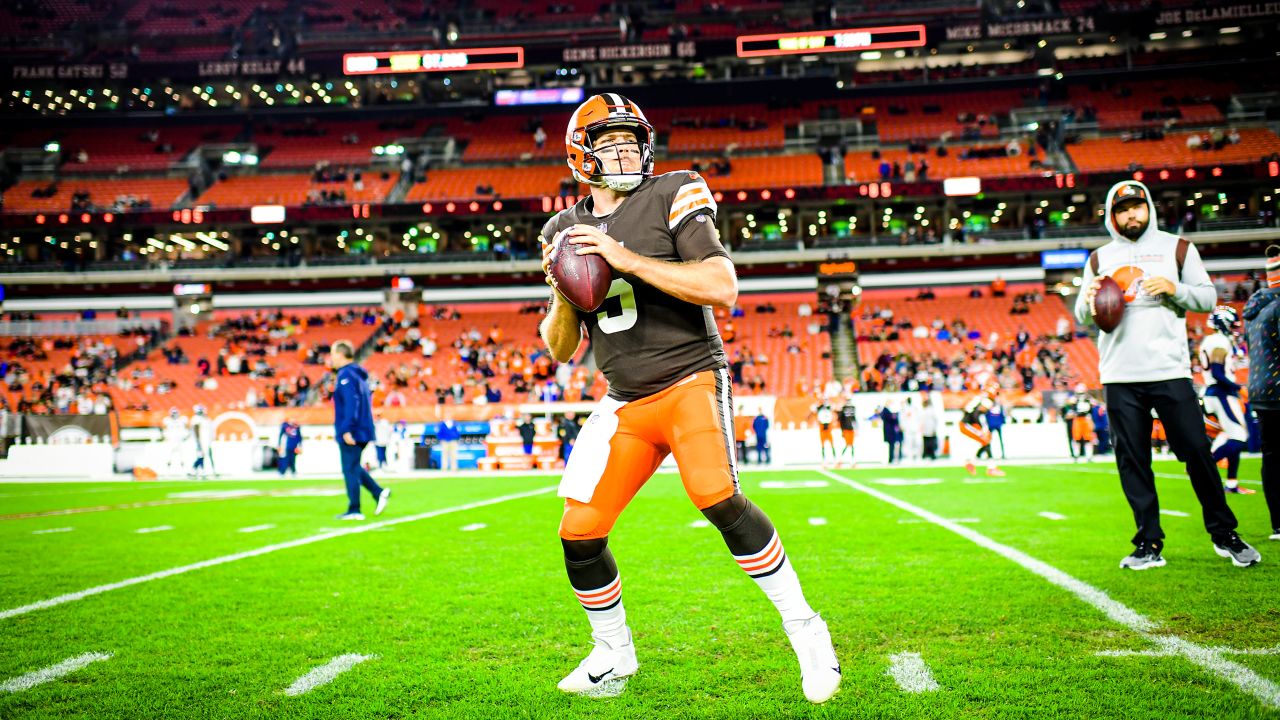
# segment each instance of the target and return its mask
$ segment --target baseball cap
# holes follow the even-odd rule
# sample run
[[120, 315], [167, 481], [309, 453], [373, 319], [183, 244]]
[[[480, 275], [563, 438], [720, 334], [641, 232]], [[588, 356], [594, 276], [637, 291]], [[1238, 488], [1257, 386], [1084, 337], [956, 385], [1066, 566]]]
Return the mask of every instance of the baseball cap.
[[1136, 203], [1146, 204], [1148, 200], [1147, 194], [1144, 188], [1138, 185], [1126, 183], [1119, 186], [1113, 191], [1112, 200], [1112, 207], [1113, 211], [1121, 207]]

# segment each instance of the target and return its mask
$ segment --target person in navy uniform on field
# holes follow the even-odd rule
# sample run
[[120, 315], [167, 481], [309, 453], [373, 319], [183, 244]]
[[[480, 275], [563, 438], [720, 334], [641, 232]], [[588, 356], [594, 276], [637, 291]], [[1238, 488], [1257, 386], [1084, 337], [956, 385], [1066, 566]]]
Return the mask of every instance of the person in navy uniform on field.
[[753, 431], [756, 437], [756, 455], [758, 464], [766, 464], [771, 463], [771, 448], [768, 439], [768, 434], [770, 422], [761, 409], [753, 421]]
[[391, 491], [378, 485], [359, 462], [365, 447], [375, 438], [375, 432], [367, 371], [354, 362], [354, 350], [350, 341], [340, 340], [332, 345], [329, 358], [336, 375], [333, 397], [335, 418], [335, 433], [340, 451], [342, 468], [349, 502], [348, 509], [337, 519], [357, 521], [365, 519], [360, 510], [360, 487], [366, 488], [377, 501], [375, 515], [381, 514], [386, 506]]
[[296, 456], [301, 452], [302, 438], [299, 424], [290, 419], [286, 419], [281, 426], [278, 438], [278, 471], [281, 478], [290, 470], [297, 477]]

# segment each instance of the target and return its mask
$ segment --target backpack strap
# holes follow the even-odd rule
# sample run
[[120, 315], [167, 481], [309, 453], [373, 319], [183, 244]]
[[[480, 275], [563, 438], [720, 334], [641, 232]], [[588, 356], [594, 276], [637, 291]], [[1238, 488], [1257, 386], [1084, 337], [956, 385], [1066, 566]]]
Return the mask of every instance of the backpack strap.
[[1191, 242], [1179, 236], [1176, 251], [1176, 264], [1180, 281], [1185, 263], [1186, 258]]
[[1090, 254], [1089, 263], [1090, 268], [1095, 276], [1099, 273], [1100, 262], [1098, 252], [1099, 251], [1095, 250]]

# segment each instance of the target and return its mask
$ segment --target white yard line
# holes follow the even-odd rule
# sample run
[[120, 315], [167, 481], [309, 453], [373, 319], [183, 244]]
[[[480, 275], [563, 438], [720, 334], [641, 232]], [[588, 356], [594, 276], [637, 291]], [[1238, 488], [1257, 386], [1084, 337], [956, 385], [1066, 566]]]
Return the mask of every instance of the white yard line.
[[258, 525], [239, 528], [237, 532], [244, 533], [253, 533], [273, 529], [277, 526], [273, 524], [261, 524], [263, 525]]
[[210, 559], [116, 582], [97, 586], [18, 607], [0, 611], [1, 620], [64, 604], [107, 592], [202, 569], [340, 537], [366, 532], [384, 527], [426, 519], [514, 500], [532, 497], [555, 491], [558, 486], [550, 486], [534, 490], [507, 495], [414, 515], [340, 529], [287, 542], [270, 545], [247, 551]]
[[[1280, 645], [1271, 647], [1255, 648], [1234, 648], [1226, 646], [1214, 646], [1205, 649], [1217, 653], [1229, 655], [1280, 655]], [[1094, 654], [1100, 657], [1169, 657], [1177, 654], [1173, 651], [1162, 649], [1150, 649], [1141, 651], [1121, 650], [1101, 651]]]
[[461, 531], [466, 532], [472, 532], [477, 531], [483, 529], [487, 527], [487, 525], [483, 523], [472, 523], [474, 524], [469, 524], [460, 528]]
[[808, 523], [812, 526], [822, 526], [828, 524], [828, 519], [821, 517], [812, 517], [808, 519]]
[[1189, 513], [1173, 510], [1166, 509], [1162, 509], [1158, 512], [1162, 515], [1165, 515], [1175, 517], [1190, 517]]
[[919, 693], [938, 690], [939, 686], [932, 676], [927, 664], [922, 659], [920, 654], [911, 652], [903, 652], [891, 656], [891, 665], [886, 672], [904, 692]]
[[788, 481], [764, 480], [759, 483], [759, 487], [763, 489], [795, 489], [824, 488], [829, 486], [829, 482], [822, 480]]
[[[1100, 470], [1088, 468], [1074, 467], [1064, 467], [1053, 466], [1053, 469], [1080, 473], [1109, 475], [1113, 477], [1118, 477], [1118, 473], [1114, 468], [1110, 470]], [[1161, 478], [1190, 480], [1186, 474], [1158, 472], [1154, 472], [1153, 476]], [[1241, 484], [1261, 485], [1261, 480], [1239, 480]], [[1172, 460], [1174, 458], [1163, 458]], [[1156, 458], [1158, 460], [1162, 458]]]
[[175, 526], [167, 525], [136, 529], [134, 533], [141, 534], [146, 534], [166, 531], [173, 530]]
[[710, 527], [711, 525], [710, 521], [704, 519], [700, 520], [696, 520], [690, 523], [690, 528], [703, 528]]
[[1037, 514], [1039, 516], [1050, 520], [1059, 521], [1067, 519], [1066, 516], [1055, 512], [1047, 511], [1043, 511]]
[[107, 660], [112, 657], [112, 653], [103, 653], [91, 652], [64, 660], [52, 666], [16, 677], [0, 683], [0, 691], [14, 693], [30, 689], [35, 686], [49, 682], [81, 669], [94, 662]]
[[32, 531], [32, 535], [38, 535], [60, 533], [70, 532], [75, 529], [71, 527], [58, 527]]
[[326, 664], [313, 669], [298, 679], [288, 688], [283, 692], [288, 696], [295, 696], [304, 694], [316, 688], [330, 683], [340, 674], [349, 670], [359, 663], [378, 657], [374, 655], [346, 654], [334, 658]]
[[1017, 564], [1051, 583], [1072, 593], [1116, 622], [1132, 630], [1164, 650], [1182, 657], [1254, 696], [1268, 707], [1280, 708], [1280, 685], [1225, 657], [1215, 648], [1196, 644], [1171, 634], [1158, 633], [1159, 624], [1112, 598], [1105, 592], [1021, 551], [998, 542], [972, 529], [947, 520], [929, 511], [870, 487], [827, 471], [819, 470], [828, 478], [887, 503], [950, 531]]

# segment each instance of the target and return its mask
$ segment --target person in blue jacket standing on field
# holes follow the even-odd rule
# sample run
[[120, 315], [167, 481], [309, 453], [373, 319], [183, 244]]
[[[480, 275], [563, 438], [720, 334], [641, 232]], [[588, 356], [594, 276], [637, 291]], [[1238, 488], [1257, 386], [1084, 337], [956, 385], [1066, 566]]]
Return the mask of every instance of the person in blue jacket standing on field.
[[360, 509], [360, 488], [365, 486], [377, 501], [374, 515], [380, 515], [385, 509], [390, 493], [389, 489], [380, 487], [359, 462], [365, 448], [375, 437], [368, 373], [354, 362], [354, 349], [350, 341], [340, 340], [332, 345], [329, 357], [331, 366], [336, 374], [333, 396], [335, 423], [335, 435], [339, 446], [342, 467], [349, 503], [347, 511], [338, 516], [339, 520], [356, 521], [366, 519]]
[[282, 424], [278, 438], [278, 471], [280, 476], [284, 477], [287, 471], [291, 471], [295, 477], [297, 476], [296, 457], [300, 453], [303, 440], [299, 424], [287, 418]]

